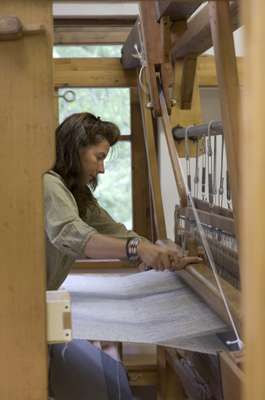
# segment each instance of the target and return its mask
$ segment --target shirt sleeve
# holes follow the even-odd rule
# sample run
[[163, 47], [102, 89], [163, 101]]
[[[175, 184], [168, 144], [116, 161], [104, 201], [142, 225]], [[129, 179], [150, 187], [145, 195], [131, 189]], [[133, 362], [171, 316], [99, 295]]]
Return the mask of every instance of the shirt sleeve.
[[45, 220], [45, 230], [50, 242], [60, 251], [75, 258], [85, 257], [85, 247], [87, 242], [93, 234], [97, 233], [96, 229], [88, 225], [80, 218], [76, 202], [73, 196], [60, 179], [48, 174], [44, 174], [44, 198]]
[[87, 216], [89, 225], [95, 228], [99, 234], [100, 233], [121, 239], [126, 239], [130, 237], [138, 237], [144, 240], [149, 240], [141, 236], [132, 230], [128, 230], [124, 224], [116, 222], [111, 216], [104, 208], [100, 206], [97, 200], [95, 206], [88, 211]]

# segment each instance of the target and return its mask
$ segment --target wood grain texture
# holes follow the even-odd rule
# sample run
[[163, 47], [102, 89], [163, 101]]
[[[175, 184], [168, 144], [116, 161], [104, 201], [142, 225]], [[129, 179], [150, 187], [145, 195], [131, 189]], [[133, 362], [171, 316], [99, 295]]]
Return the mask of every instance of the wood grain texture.
[[119, 58], [111, 58], [105, 59], [91, 58], [89, 59], [58, 59], [54, 60], [54, 83], [55, 87], [65, 86], [80, 87], [84, 87], [88, 86], [95, 87], [129, 87], [136, 86], [136, 71], [126, 71], [123, 69]]
[[0, 43], [0, 67], [1, 103], [0, 124], [1, 128], [0, 143], [0, 173], [1, 177], [0, 198], [0, 222], [1, 257], [0, 280], [1, 324], [0, 337], [1, 355], [0, 398], [7, 400], [47, 400], [47, 354], [45, 293], [46, 287], [44, 245], [42, 175], [52, 164], [54, 153], [54, 122], [52, 72], [52, 5], [50, 1], [18, 0], [2, 0], [0, 6], [0, 15], [16, 15], [24, 25], [42, 24], [47, 32], [34, 36], [28, 36], [19, 40]]
[[157, 18], [159, 21], [162, 17], [166, 16], [170, 16], [170, 17], [172, 21], [187, 20], [193, 13], [201, 4], [202, 2], [201, 0], [193, 1], [180, 1], [162, 0], [158, 0], [157, 2], [156, 0], [157, 14]]
[[180, 200], [181, 207], [186, 207], [188, 199], [187, 198], [187, 194], [185, 185], [181, 170], [180, 162], [179, 158], [176, 153], [175, 142], [172, 133], [172, 127], [169, 116], [167, 110], [165, 99], [162, 91], [160, 95], [160, 100], [162, 116], [162, 121], [168, 149], [169, 154], [172, 167], [177, 187]]
[[240, 161], [239, 165], [241, 186], [240, 191], [240, 256], [243, 275], [243, 303], [246, 314], [245, 319], [245, 346], [246, 352], [245, 363], [246, 381], [244, 387], [244, 400], [263, 400], [265, 396], [264, 361], [265, 357], [264, 334], [265, 325], [264, 312], [265, 297], [264, 260], [265, 255], [264, 236], [265, 219], [264, 206], [264, 200], [265, 190], [264, 183], [265, 160], [263, 152], [265, 142], [264, 131], [265, 121], [264, 102], [265, 80], [264, 72], [265, 62], [264, 43], [259, 39], [265, 35], [265, 3], [261, 0], [244, 0], [242, 4], [243, 10], [243, 20], [245, 27], [245, 40], [246, 50], [242, 122], [242, 129], [240, 133]]
[[[75, 86], [79, 87], [93, 85], [97, 85], [97, 87], [118, 87], [121, 85], [127, 87], [137, 87], [137, 76], [136, 71], [125, 71], [119, 59], [115, 58], [96, 59], [92, 58], [80, 59], [82, 58], [68, 59], [53, 59], [54, 67], [54, 87], [71, 86]], [[214, 57], [210, 56], [203, 56], [198, 57], [197, 68], [197, 84], [201, 87], [214, 87], [218, 86], [216, 73], [216, 69]], [[243, 57], [237, 57], [237, 66], [239, 75], [240, 85], [243, 81]], [[175, 74], [182, 74], [181, 61], [176, 63]], [[198, 105], [198, 99], [197, 88], [193, 97], [193, 103]], [[183, 116], [188, 114], [186, 110], [183, 110]], [[172, 109], [174, 115], [176, 107]], [[174, 80], [177, 82], [177, 75]]]
[[104, 45], [121, 44], [126, 41], [132, 28], [124, 26], [120, 27], [106, 26], [96, 26], [90, 27], [83, 28], [76, 27], [70, 28], [66, 27], [62, 28], [56, 28], [54, 35], [54, 43], [57, 45]]
[[146, 108], [147, 101], [147, 97], [143, 91], [139, 88], [138, 90], [140, 102], [142, 117], [144, 133], [146, 154], [147, 154], [148, 169], [150, 186], [151, 186], [152, 200], [154, 211], [154, 219], [155, 227], [157, 238], [162, 239], [166, 239], [166, 228], [162, 198], [161, 190], [157, 157], [156, 150], [152, 117], [151, 110]]
[[[193, 17], [191, 19], [188, 23], [187, 29], [181, 36], [177, 37], [172, 47], [172, 55], [173, 59], [177, 59], [182, 58], [190, 54], [201, 54], [207, 50], [212, 46], [212, 39], [210, 26], [209, 19], [209, 3]], [[239, 16], [239, 6], [236, 1], [231, 3], [230, 11], [232, 26], [233, 31], [237, 29], [240, 25]], [[211, 4], [229, 4], [224, 1], [213, 2], [212, 0]]]
[[164, 56], [162, 42], [161, 32], [161, 28], [160, 24], [156, 21], [156, 5], [154, 0], [144, 0], [139, 5], [140, 11], [140, 15], [141, 29], [143, 40], [143, 48], [146, 59], [146, 64], [147, 84], [149, 88], [150, 97], [152, 105], [153, 116], [156, 117], [161, 115], [159, 96], [157, 81], [157, 76], [156, 71], [159, 66], [164, 62]]
[[131, 89], [131, 118], [132, 140], [132, 176], [133, 210], [133, 229], [139, 234], [151, 240], [152, 236], [151, 234], [150, 207], [150, 202], [148, 174], [147, 160], [144, 141], [144, 137], [141, 116], [141, 109], [136, 89]]
[[197, 61], [197, 56], [190, 55], [192, 56], [189, 56], [185, 57], [183, 65], [183, 70], [181, 86], [181, 109], [190, 109], [192, 104], [193, 92], [196, 77]]
[[236, 59], [231, 18], [230, 15], [229, 4], [224, 2], [222, 3], [216, 3], [210, 2], [208, 6], [209, 9], [210, 23], [215, 53], [216, 65], [220, 94], [222, 119], [223, 120], [225, 141], [229, 173], [231, 185], [234, 215], [236, 232], [238, 233], [238, 200], [239, 184], [238, 149], [239, 141], [238, 137], [239, 133], [239, 121], [240, 103], [239, 82]]
[[235, 362], [232, 358], [230, 354], [222, 351], [219, 355], [220, 370], [221, 372], [222, 385], [224, 400], [238, 400], [242, 398], [242, 387], [245, 379], [245, 375], [243, 371]]

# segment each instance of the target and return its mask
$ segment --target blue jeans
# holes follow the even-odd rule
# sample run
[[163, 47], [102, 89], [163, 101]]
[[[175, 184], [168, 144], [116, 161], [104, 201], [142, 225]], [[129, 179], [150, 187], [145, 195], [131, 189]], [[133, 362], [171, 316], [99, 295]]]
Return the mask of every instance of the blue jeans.
[[56, 400], [132, 400], [132, 396], [124, 367], [120, 362], [116, 361], [86, 340], [74, 340], [66, 346], [63, 344], [56, 344], [49, 346], [50, 361], [49, 374], [49, 394]]

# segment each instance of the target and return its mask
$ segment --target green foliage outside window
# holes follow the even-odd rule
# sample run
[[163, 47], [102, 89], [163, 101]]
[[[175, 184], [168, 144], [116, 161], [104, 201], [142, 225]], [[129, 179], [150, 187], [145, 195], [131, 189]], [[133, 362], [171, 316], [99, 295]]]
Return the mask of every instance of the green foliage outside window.
[[56, 45], [53, 49], [53, 58], [78, 58], [103, 57], [101, 58], [110, 57], [121, 57], [121, 53], [122, 45], [111, 45], [113, 46], [105, 45]]

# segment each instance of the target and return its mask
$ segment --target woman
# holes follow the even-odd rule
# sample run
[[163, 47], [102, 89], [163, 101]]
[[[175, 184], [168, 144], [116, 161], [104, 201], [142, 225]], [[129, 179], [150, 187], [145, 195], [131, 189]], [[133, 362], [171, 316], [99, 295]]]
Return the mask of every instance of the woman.
[[[67, 276], [74, 261], [81, 258], [104, 258], [127, 259], [138, 262], [159, 270], [184, 268], [187, 264], [200, 261], [195, 257], [182, 257], [178, 249], [170, 249], [156, 245], [132, 231], [128, 231], [124, 225], [116, 222], [98, 203], [92, 193], [97, 184], [97, 175], [104, 172], [104, 162], [111, 147], [117, 142], [120, 135], [118, 127], [114, 124], [100, 119], [89, 113], [76, 113], [65, 119], [56, 131], [56, 159], [54, 167], [44, 177], [45, 226], [46, 236], [47, 271], [47, 286], [49, 290], [57, 290]], [[89, 367], [90, 362], [95, 363], [95, 356], [100, 351], [87, 342], [75, 341], [68, 347], [68, 353], [63, 354], [69, 356], [66, 370], [60, 344], [53, 346], [51, 353], [51, 384], [56, 400], [65, 399], [82, 399], [82, 393], [79, 398], [76, 393], [76, 388], [82, 386], [84, 391], [89, 390], [92, 399], [99, 399], [100, 386], [95, 385], [92, 372]], [[109, 384], [115, 378], [106, 376], [106, 398], [124, 398], [129, 399], [129, 392], [122, 368], [119, 364], [120, 376], [118, 380], [123, 379], [123, 386], [119, 385], [119, 397], [111, 393], [115, 388], [115, 383]], [[79, 370], [86, 370], [91, 379], [98, 397], [93, 397], [87, 378], [83, 382], [78, 374]], [[104, 364], [108, 363], [108, 369], [103, 367], [104, 372], [116, 370], [109, 365], [116, 362], [109, 358]], [[73, 384], [69, 376], [73, 370], [78, 373]], [[75, 390], [75, 395], [71, 394], [71, 390]], [[101, 361], [106, 355], [101, 355]], [[70, 368], [71, 363], [76, 367]]]

